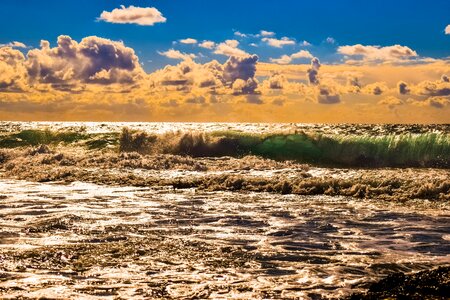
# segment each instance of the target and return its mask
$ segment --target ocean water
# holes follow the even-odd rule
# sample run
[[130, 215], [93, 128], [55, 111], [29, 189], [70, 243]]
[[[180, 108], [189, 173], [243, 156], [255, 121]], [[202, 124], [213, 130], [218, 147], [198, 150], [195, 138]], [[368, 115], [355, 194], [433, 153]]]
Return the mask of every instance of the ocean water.
[[[28, 297], [113, 299], [118, 298], [146, 298], [331, 299], [340, 298], [366, 289], [370, 283], [397, 272], [412, 272], [450, 265], [450, 142], [448, 125], [370, 125], [166, 123], [42, 123], [2, 122], [0, 129], [0, 298]], [[124, 126], [130, 129], [129, 138], [118, 136]]]

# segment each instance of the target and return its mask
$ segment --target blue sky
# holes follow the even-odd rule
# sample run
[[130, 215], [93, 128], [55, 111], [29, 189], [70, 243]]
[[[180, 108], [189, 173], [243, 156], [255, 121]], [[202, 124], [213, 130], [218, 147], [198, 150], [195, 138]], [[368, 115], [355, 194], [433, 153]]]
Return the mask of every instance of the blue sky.
[[[77, 40], [93, 35], [115, 40], [122, 40], [128, 46], [134, 48], [148, 72], [174, 62], [160, 55], [156, 51], [165, 51], [171, 48], [190, 53], [203, 52], [205, 61], [215, 58], [221, 60], [227, 59], [191, 45], [172, 45], [173, 41], [190, 37], [200, 40], [209, 40], [221, 42], [227, 39], [237, 39], [241, 41], [240, 48], [250, 53], [257, 53], [262, 61], [268, 61], [270, 57], [278, 57], [283, 54], [290, 54], [301, 49], [307, 49], [323, 61], [331, 63], [337, 59], [335, 52], [337, 45], [351, 45], [358, 44], [387, 46], [397, 44], [409, 47], [424, 57], [442, 58], [450, 55], [450, 35], [444, 35], [444, 29], [450, 22], [450, 0], [422, 1], [359, 1], [353, 0], [331, 1], [300, 1], [296, 0], [272, 1], [244, 1], [240, 0], [218, 1], [195, 0], [183, 1], [170, 0], [148, 1], [82, 0], [72, 1], [18, 0], [3, 0], [0, 5], [0, 43], [19, 41], [33, 47], [38, 47], [41, 39], [49, 40], [53, 46], [59, 35], [66, 34]], [[110, 11], [121, 6], [156, 7], [168, 21], [150, 26], [143, 26], [132, 24], [113, 24], [96, 20], [103, 11]], [[287, 46], [280, 49], [268, 46], [255, 39], [240, 39], [234, 35], [234, 31], [245, 33], [257, 33], [261, 30], [275, 31], [277, 39], [286, 36], [300, 42], [305, 40], [313, 45], [309, 47]], [[336, 45], [329, 45], [323, 41], [328, 37], [333, 37], [336, 41]], [[259, 42], [258, 49], [248, 45], [253, 42]]]

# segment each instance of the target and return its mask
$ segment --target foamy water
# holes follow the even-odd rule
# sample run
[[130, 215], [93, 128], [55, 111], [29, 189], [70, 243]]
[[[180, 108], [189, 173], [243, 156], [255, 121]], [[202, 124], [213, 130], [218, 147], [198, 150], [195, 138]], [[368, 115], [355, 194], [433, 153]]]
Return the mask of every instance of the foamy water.
[[234, 131], [248, 133], [263, 133], [284, 132], [307, 131], [330, 134], [369, 134], [380, 135], [402, 133], [450, 133], [450, 124], [444, 124], [419, 125], [385, 124], [374, 125], [370, 124], [324, 124], [302, 123], [192, 123], [148, 122], [22, 122], [0, 121], [0, 132], [17, 132], [22, 130], [33, 129], [41, 130], [48, 129], [53, 130], [82, 131], [88, 133], [100, 133], [119, 132], [125, 127], [150, 133], [155, 133], [160, 134], [174, 131], [197, 132]]
[[0, 180], [0, 295], [6, 299], [19, 296], [35, 298], [43, 296], [56, 298], [85, 297], [108, 299], [118, 297], [141, 299], [147, 298], [296, 298], [339, 297], [364, 288], [366, 283], [397, 271], [407, 272], [428, 269], [433, 266], [450, 264], [450, 203], [422, 200], [399, 203], [341, 197], [282, 195], [262, 193], [206, 192], [190, 189], [116, 187], [77, 182], [70, 184], [40, 183], [12, 180]]

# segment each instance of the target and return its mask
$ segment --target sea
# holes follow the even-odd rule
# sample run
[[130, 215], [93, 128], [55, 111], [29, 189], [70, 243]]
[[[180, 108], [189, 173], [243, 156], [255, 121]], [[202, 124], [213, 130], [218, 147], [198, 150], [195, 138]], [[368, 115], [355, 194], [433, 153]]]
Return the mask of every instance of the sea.
[[450, 125], [344, 124], [166, 123], [33, 122], [0, 122], [0, 299], [169, 299], [343, 299], [354, 293], [366, 291], [370, 284], [397, 272], [412, 273], [450, 264]]

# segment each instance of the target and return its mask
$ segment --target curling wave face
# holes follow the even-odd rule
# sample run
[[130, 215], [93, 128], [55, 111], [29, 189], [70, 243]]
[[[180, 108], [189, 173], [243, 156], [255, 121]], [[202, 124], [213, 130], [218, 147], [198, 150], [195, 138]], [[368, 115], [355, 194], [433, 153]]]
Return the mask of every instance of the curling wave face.
[[165, 129], [145, 128], [149, 131], [140, 131], [124, 128], [119, 137], [118, 128], [109, 132], [100, 132], [97, 124], [89, 129], [72, 125], [65, 128], [56, 126], [52, 129], [25, 129], [18, 132], [10, 132], [11, 128], [19, 129], [11, 124], [3, 128], [3, 133], [0, 137], [0, 147], [9, 148], [42, 144], [83, 144], [89, 148], [119, 147], [120, 152], [138, 152], [144, 154], [170, 154], [197, 157], [243, 157], [249, 155], [278, 160], [289, 160], [321, 166], [362, 167], [425, 167], [450, 168], [450, 135], [446, 125], [438, 125], [433, 129], [426, 127], [428, 131], [416, 126], [403, 127], [391, 125], [394, 133], [386, 133], [386, 127], [355, 125], [349, 128], [341, 128], [345, 125], [329, 127], [329, 132], [323, 132], [320, 127], [292, 125], [260, 125], [260, 131], [255, 124], [229, 125], [220, 130], [219, 124], [190, 124], [183, 130], [178, 126], [178, 131], [169, 131]]

